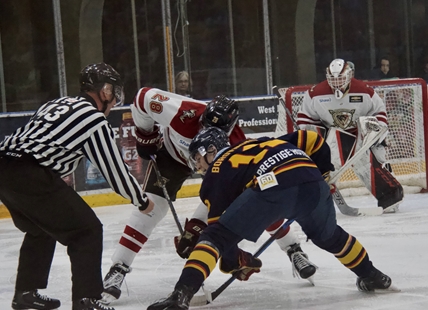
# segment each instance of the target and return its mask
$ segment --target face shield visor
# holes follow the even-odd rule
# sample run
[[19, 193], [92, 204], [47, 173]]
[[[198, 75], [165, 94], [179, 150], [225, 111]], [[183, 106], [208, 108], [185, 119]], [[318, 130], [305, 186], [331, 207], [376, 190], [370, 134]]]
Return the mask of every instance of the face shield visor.
[[117, 85], [113, 85], [109, 83], [105, 83], [103, 87], [103, 90], [105, 94], [109, 95], [113, 95], [114, 97], [110, 100], [110, 103], [113, 99], [113, 98], [116, 99], [116, 103], [115, 103], [114, 107], [122, 106], [124, 103], [124, 97], [125, 97], [124, 93], [123, 86]]
[[116, 104], [113, 106], [117, 107], [118, 106], [123, 106], [125, 97], [124, 90], [123, 86], [115, 85], [113, 86], [114, 96], [116, 100]]

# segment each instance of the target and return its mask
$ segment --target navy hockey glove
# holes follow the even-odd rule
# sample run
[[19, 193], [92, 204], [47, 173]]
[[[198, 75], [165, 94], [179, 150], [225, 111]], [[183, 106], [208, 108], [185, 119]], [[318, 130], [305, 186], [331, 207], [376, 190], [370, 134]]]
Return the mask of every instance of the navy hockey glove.
[[153, 131], [149, 133], [139, 128], [136, 128], [136, 146], [138, 155], [144, 159], [150, 160], [150, 155], [155, 155], [162, 145], [162, 136], [160, 132], [160, 127], [157, 125], [155, 125]]
[[253, 273], [259, 273], [262, 266], [262, 263], [260, 259], [255, 257], [250, 253], [244, 251], [240, 249], [238, 261], [233, 263], [226, 262], [224, 258], [220, 258], [220, 262], [219, 266], [220, 270], [224, 273], [233, 274], [235, 278], [241, 281], [247, 281]]
[[174, 242], [176, 249], [177, 254], [182, 258], [187, 259], [195, 247], [202, 232], [207, 226], [207, 224], [200, 220], [193, 217], [191, 220], [186, 219], [184, 230], [182, 235], [174, 237]]

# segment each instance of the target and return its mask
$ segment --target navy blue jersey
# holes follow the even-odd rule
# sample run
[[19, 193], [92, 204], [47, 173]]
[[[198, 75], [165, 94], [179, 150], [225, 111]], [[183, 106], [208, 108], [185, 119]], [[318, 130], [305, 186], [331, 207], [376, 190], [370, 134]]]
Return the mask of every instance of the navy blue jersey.
[[304, 183], [323, 180], [323, 175], [334, 169], [331, 163], [330, 150], [324, 139], [315, 132], [299, 130], [293, 133], [276, 138], [263, 137], [255, 140], [247, 140], [223, 151], [211, 164], [205, 175], [200, 192], [200, 198], [207, 206], [209, 210], [208, 223], [216, 222], [224, 211], [247, 187], [257, 191], [266, 189], [279, 183], [283, 188], [292, 187]]

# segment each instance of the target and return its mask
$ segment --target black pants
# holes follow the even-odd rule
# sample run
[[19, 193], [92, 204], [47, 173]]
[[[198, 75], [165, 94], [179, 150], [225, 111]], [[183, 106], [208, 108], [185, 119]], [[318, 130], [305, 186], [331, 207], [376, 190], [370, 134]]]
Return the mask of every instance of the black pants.
[[[164, 146], [159, 151], [156, 156], [156, 161], [160, 172], [162, 176], [166, 181], [165, 185], [169, 196], [172, 201], [175, 201], [177, 193], [181, 188], [184, 182], [192, 175], [192, 171], [189, 167], [182, 164], [176, 161], [168, 152]], [[145, 191], [159, 196], [164, 197], [163, 189], [158, 182], [157, 176], [154, 170], [151, 161], [148, 164], [149, 169], [147, 173], [146, 179], [143, 186]]]
[[57, 241], [67, 247], [67, 252], [70, 258], [72, 275], [72, 300], [87, 297], [100, 298], [103, 288], [101, 270], [101, 261], [103, 236], [102, 225], [93, 211], [76, 192], [63, 181], [58, 174], [48, 168], [40, 166], [33, 157], [26, 155], [21, 158], [14, 158], [0, 154], [0, 199], [8, 209], [12, 217], [15, 226], [26, 234], [20, 250], [19, 262], [15, 290], [22, 291], [46, 288]]

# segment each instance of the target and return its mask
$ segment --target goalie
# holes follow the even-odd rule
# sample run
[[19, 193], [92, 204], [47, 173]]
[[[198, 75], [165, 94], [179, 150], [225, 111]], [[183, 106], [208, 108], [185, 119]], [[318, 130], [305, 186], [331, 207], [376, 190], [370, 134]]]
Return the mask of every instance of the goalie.
[[379, 136], [380, 128], [388, 126], [385, 103], [373, 89], [363, 82], [353, 78], [353, 72], [348, 63], [341, 59], [334, 59], [328, 67], [326, 74], [326, 80], [316, 85], [306, 92], [298, 116], [297, 123], [301, 129], [315, 130], [324, 136], [327, 132], [326, 140], [332, 150], [332, 162], [337, 170], [366, 143], [373, 144], [369, 151], [363, 154], [358, 154], [359, 158], [353, 166], [354, 172], [378, 202], [378, 207], [382, 207], [385, 213], [393, 213], [398, 211], [398, 206], [403, 198], [403, 189], [401, 185], [391, 173], [391, 166], [386, 162], [385, 139], [387, 132]]

